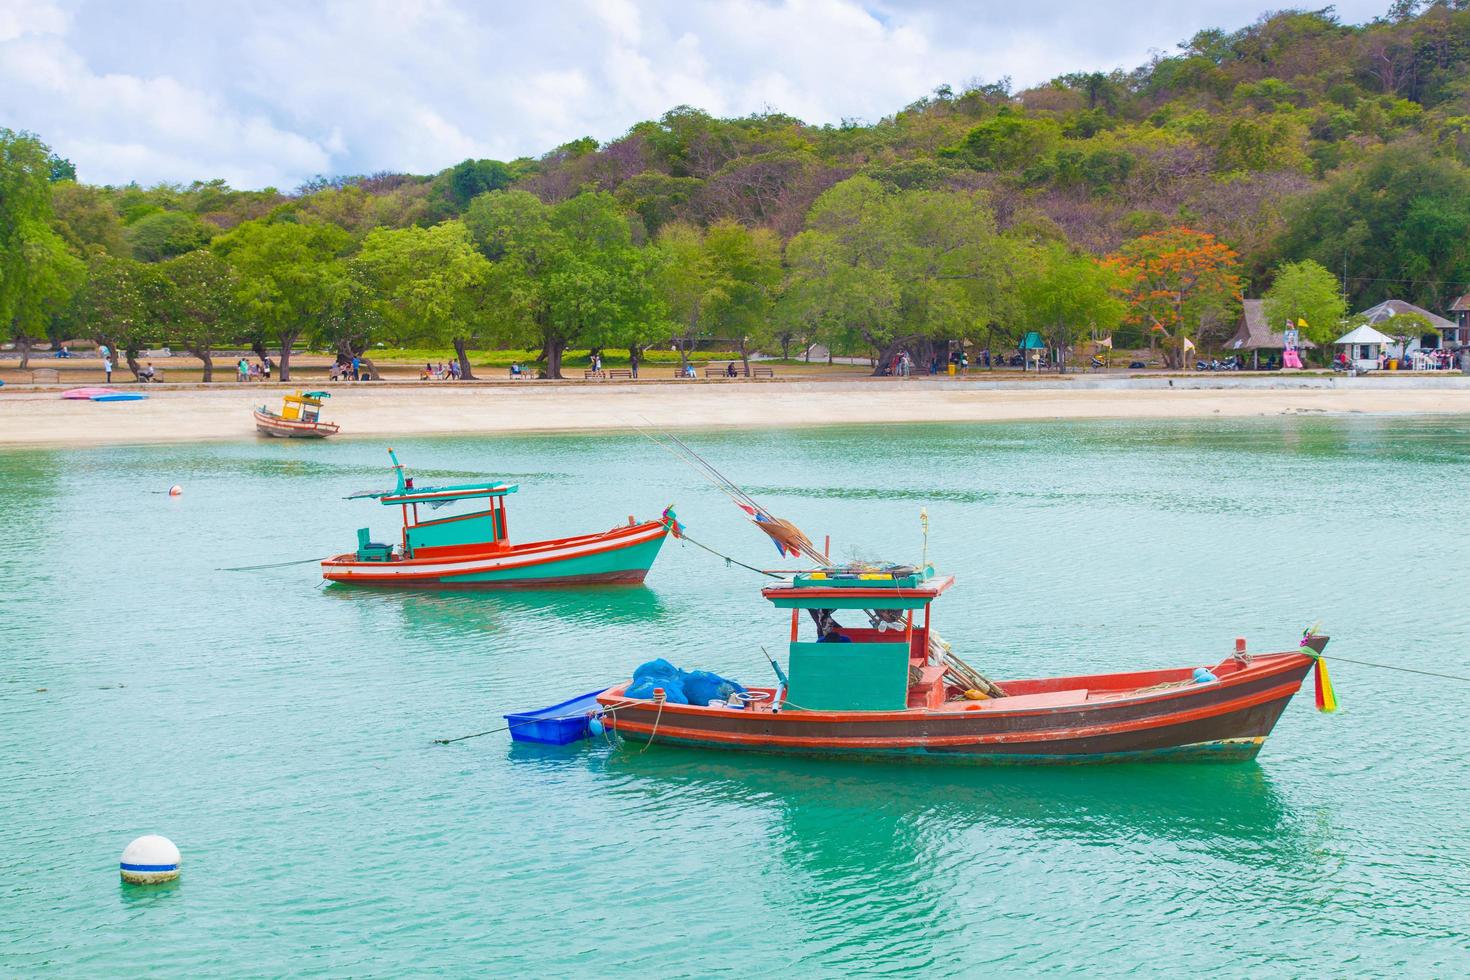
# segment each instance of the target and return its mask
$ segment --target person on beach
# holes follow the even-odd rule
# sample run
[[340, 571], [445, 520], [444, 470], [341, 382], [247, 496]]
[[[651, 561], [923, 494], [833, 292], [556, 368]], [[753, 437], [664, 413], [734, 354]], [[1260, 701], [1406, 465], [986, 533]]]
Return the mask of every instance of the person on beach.
[[102, 352], [102, 364], [105, 374], [105, 383], [111, 384], [113, 366], [109, 350], [105, 345], [101, 347]]
[[248, 377], [248, 364], [245, 358], [241, 357], [238, 361], [236, 366], [237, 374], [237, 381], [242, 383], [246, 381]]
[[147, 362], [142, 370], [138, 372], [139, 381], [143, 383], [156, 382], [156, 372], [151, 362]]
[[262, 358], [262, 373], [264, 380], [269, 381], [271, 377], [272, 366], [272, 362], [269, 356], [267, 355]]
[[361, 380], [360, 372], [361, 366], [360, 356], [354, 355], [351, 362], [351, 368], [352, 380], [357, 381]]

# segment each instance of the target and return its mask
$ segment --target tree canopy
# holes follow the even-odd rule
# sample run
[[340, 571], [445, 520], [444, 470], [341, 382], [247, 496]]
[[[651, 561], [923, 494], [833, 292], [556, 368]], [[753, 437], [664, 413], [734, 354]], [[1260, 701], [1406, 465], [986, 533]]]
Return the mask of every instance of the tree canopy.
[[[1470, 287], [1470, 11], [1463, 2], [1403, 3], [1367, 25], [1344, 24], [1330, 8], [1270, 12], [1242, 28], [1206, 28], [1130, 70], [1070, 72], [1019, 92], [1005, 79], [944, 86], [872, 123], [810, 124], [774, 110], [726, 119], [685, 104], [603, 142], [586, 136], [519, 160], [466, 159], [432, 174], [382, 173], [314, 177], [295, 190], [233, 188], [207, 174], [188, 184], [91, 186], [35, 136], [0, 129], [0, 323], [23, 350], [86, 305], [112, 318], [88, 332], [121, 329], [130, 287], [155, 311], [121, 334], [182, 345], [219, 330], [259, 351], [278, 344], [286, 378], [291, 344], [304, 337], [359, 355], [374, 336], [454, 343], [465, 366], [468, 344], [530, 344], [557, 376], [567, 347], [691, 348], [716, 341], [745, 352], [808, 340], [886, 360], [900, 346], [922, 358], [957, 340], [1000, 342], [1037, 328], [1064, 346], [1116, 319], [1120, 346], [1188, 336], [1204, 346], [1223, 339], [1243, 296], [1266, 296], [1283, 308], [1308, 303], [1310, 332], [1335, 330], [1329, 278], [1352, 310], [1397, 297], [1441, 313]], [[218, 319], [205, 305], [170, 306], [173, 262], [203, 253], [228, 263], [238, 309]]]

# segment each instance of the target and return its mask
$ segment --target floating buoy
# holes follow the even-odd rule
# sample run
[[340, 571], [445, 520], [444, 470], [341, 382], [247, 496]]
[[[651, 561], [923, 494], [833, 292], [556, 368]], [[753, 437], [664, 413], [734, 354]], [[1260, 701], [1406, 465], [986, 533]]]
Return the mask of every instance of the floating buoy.
[[174, 484], [169, 488], [168, 493], [171, 496], [180, 496], [183, 491], [181, 485]]
[[1193, 681], [1196, 683], [1207, 683], [1216, 682], [1218, 679], [1216, 675], [1205, 667], [1196, 667], [1193, 672]]
[[171, 841], [161, 835], [147, 835], [136, 839], [127, 846], [122, 854], [119, 866], [122, 880], [135, 884], [157, 884], [177, 879], [180, 873], [181, 857], [179, 850]]
[[591, 735], [595, 737], [603, 735], [605, 728], [604, 724], [599, 717], [594, 716], [589, 718], [588, 729]]

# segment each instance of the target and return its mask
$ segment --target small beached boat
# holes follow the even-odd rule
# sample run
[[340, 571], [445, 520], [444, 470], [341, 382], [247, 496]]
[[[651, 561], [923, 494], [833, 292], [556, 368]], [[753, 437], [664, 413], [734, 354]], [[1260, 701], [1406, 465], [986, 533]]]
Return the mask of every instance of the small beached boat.
[[[1328, 637], [1308, 633], [1297, 651], [1249, 656], [1238, 639], [1234, 653], [1211, 666], [991, 682], [955, 656], [931, 627], [930, 606], [954, 581], [909, 567], [800, 572], [762, 590], [777, 609], [790, 609], [789, 676], [772, 660], [779, 683], [703, 703], [679, 690], [678, 677], [719, 677], [683, 674], [661, 660], [642, 666], [635, 678], [596, 695], [597, 708], [586, 723], [592, 732], [607, 729], [628, 740], [705, 748], [839, 757], [892, 758], [995, 763], [1077, 763], [1151, 758], [1245, 760], [1253, 758], [1314, 664], [1324, 685], [1320, 655]], [[866, 620], [862, 627], [838, 626], [837, 615]], [[804, 619], [816, 623], [816, 637], [801, 638]]]
[[255, 409], [253, 414], [257, 431], [266, 436], [286, 438], [324, 438], [338, 433], [339, 425], [321, 421], [320, 416], [323, 399], [330, 398], [330, 393], [323, 391], [298, 392], [284, 396], [282, 411], [278, 414], [270, 411], [264, 406]]
[[64, 400], [92, 400], [99, 396], [103, 396], [116, 392], [115, 388], [96, 386], [87, 386], [64, 390], [60, 396]]
[[[644, 580], [667, 535], [681, 531], [671, 507], [657, 520], [637, 522], [630, 516], [627, 523], [602, 532], [513, 545], [508, 536], [505, 497], [519, 488], [498, 482], [439, 487], [415, 487], [390, 448], [398, 485], [389, 491], [354, 494], [351, 499], [377, 499], [382, 505], [401, 508], [402, 530], [397, 544], [373, 542], [368, 528], [358, 529], [358, 550], [322, 561], [323, 576], [330, 581], [393, 587], [491, 588], [603, 584], [638, 584]], [[421, 508], [433, 509], [460, 502], [479, 505], [469, 512], [443, 517], [422, 516]]]

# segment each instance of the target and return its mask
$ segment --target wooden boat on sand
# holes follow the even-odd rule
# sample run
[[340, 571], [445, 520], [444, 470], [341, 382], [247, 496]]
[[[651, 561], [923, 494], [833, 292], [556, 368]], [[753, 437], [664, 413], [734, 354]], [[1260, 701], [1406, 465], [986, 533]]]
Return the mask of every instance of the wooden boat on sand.
[[[514, 545], [509, 540], [505, 498], [519, 487], [498, 482], [439, 487], [415, 487], [390, 448], [398, 485], [389, 491], [355, 494], [352, 498], [370, 498], [401, 510], [402, 530], [397, 544], [374, 542], [367, 527], [358, 530], [358, 550], [322, 561], [323, 577], [329, 581], [390, 587], [445, 588], [495, 588], [642, 583], [668, 534], [682, 531], [671, 507], [659, 519], [616, 526], [606, 531]], [[476, 506], [471, 511], [442, 517], [422, 515], [421, 508], [434, 509], [463, 501]]]
[[[953, 579], [910, 567], [802, 572], [762, 590], [774, 607], [790, 611], [789, 676], [772, 660], [779, 682], [709, 703], [686, 703], [666, 688], [633, 690], [637, 678], [602, 691], [588, 725], [632, 741], [715, 749], [841, 757], [915, 759], [978, 763], [1077, 763], [1144, 759], [1243, 760], [1254, 758], [1314, 664], [1320, 686], [1326, 682], [1320, 656], [1328, 637], [1308, 633], [1299, 650], [1250, 656], [1240, 640], [1233, 654], [1210, 666], [990, 682], [959, 660], [933, 630], [930, 604], [953, 585]], [[867, 621], [860, 627], [840, 626], [835, 619], [843, 615]], [[816, 636], [802, 638], [803, 621], [815, 622]]]
[[278, 414], [270, 411], [262, 405], [253, 412], [257, 432], [266, 436], [284, 438], [323, 438], [339, 433], [338, 424], [320, 421], [320, 414], [323, 400], [330, 397], [330, 393], [323, 391], [310, 391], [284, 395], [282, 411]]

